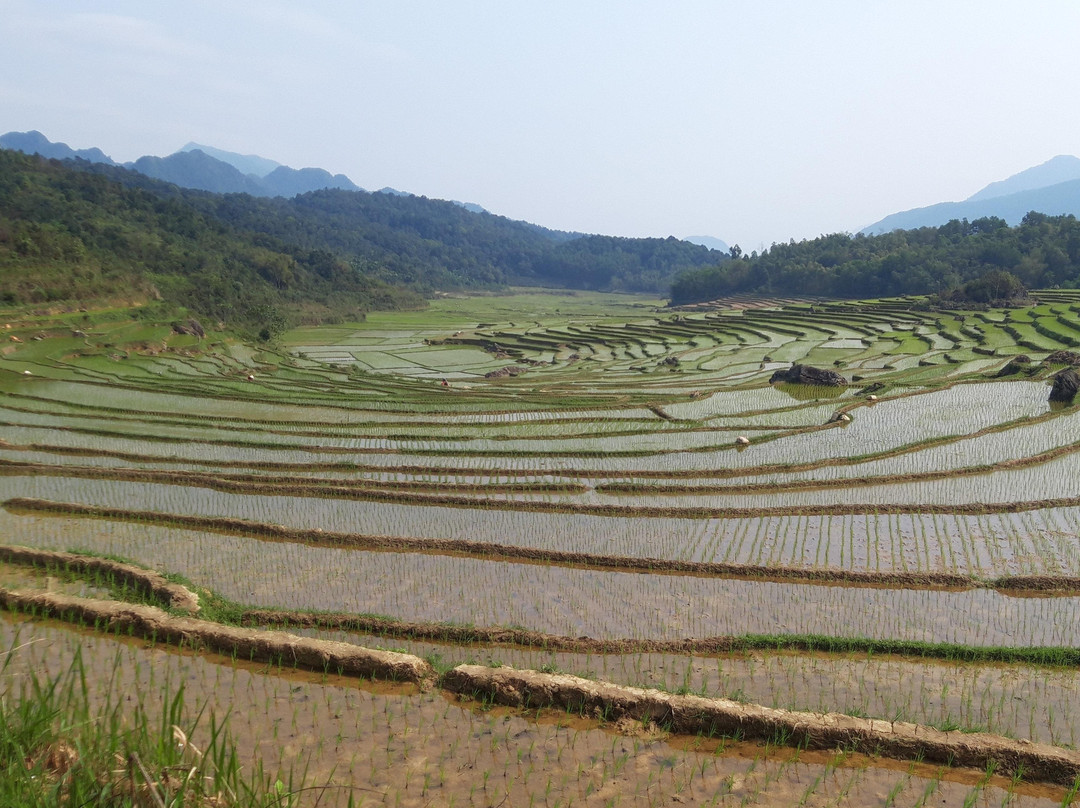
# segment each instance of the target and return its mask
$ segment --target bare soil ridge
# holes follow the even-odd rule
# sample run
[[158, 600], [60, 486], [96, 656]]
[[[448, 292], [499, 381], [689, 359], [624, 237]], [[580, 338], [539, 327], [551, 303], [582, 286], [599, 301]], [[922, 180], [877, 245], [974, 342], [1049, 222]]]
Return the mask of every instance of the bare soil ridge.
[[474, 697], [482, 695], [504, 705], [528, 708], [553, 707], [614, 722], [626, 718], [646, 724], [652, 722], [679, 734], [737, 737], [760, 740], [784, 739], [787, 744], [815, 749], [843, 749], [904, 760], [918, 760], [985, 770], [993, 764], [995, 772], [1009, 776], [1020, 775], [1026, 780], [1070, 786], [1080, 775], [1080, 752], [983, 733], [946, 732], [918, 724], [861, 718], [833, 713], [796, 712], [725, 700], [672, 694], [588, 680], [569, 675], [462, 664], [443, 676], [443, 686], [453, 692]]
[[174, 616], [156, 607], [107, 600], [91, 599], [51, 592], [23, 592], [0, 589], [0, 606], [9, 610], [27, 612], [103, 628], [111, 632], [134, 635], [198, 650], [203, 649], [244, 659], [284, 664], [315, 670], [421, 684], [433, 679], [433, 670], [428, 663], [412, 655], [369, 649], [346, 643], [300, 637], [282, 632], [233, 627], [191, 617]]
[[200, 609], [198, 596], [182, 584], [171, 582], [155, 571], [108, 559], [79, 555], [71, 553], [8, 545], [0, 545], [0, 561], [26, 566], [63, 569], [78, 573], [98, 573], [110, 576], [118, 582], [125, 584], [175, 610], [196, 614]]

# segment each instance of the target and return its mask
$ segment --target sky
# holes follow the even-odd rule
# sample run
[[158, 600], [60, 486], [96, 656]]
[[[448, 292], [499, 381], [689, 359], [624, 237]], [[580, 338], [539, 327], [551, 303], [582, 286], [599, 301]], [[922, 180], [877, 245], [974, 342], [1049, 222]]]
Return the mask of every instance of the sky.
[[775, 243], [857, 230], [895, 211], [967, 197], [986, 185], [1061, 154], [1080, 155], [1079, 3], [1074, 0], [736, 1], [450, 0], [303, 0], [136, 0], [0, 0], [0, 132], [36, 130], [76, 148], [98, 147], [118, 161], [173, 153], [189, 141], [346, 175], [365, 189], [392, 187], [431, 197], [476, 202], [492, 212], [558, 229], [623, 236], [715, 236], [751, 252]]

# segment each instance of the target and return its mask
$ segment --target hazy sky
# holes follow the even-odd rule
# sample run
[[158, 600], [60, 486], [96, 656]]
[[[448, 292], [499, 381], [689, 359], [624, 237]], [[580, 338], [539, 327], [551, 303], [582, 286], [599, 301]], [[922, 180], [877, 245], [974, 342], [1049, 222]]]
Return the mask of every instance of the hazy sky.
[[900, 209], [965, 198], [985, 185], [1060, 154], [1080, 154], [1080, 1], [1001, 0], [725, 2], [544, 0], [331, 2], [283, 0], [153, 2], [0, 0], [0, 132], [36, 129], [75, 148], [97, 146], [119, 161], [172, 153], [190, 140], [241, 153], [255, 153], [295, 167], [321, 166], [371, 190], [389, 186], [433, 197], [473, 201], [496, 213], [556, 228], [627, 236], [714, 235], [750, 251], [776, 242], [859, 228]]

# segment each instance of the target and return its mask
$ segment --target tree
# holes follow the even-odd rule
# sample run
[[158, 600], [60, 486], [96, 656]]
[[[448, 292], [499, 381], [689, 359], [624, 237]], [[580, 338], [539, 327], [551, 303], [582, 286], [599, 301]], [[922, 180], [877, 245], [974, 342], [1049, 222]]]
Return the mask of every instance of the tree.
[[957, 297], [955, 292], [952, 298], [991, 305], [996, 304], [1003, 304], [1027, 297], [1027, 291], [1020, 279], [1010, 272], [999, 270], [993, 270], [978, 278], [965, 284], [959, 291], [961, 297]]

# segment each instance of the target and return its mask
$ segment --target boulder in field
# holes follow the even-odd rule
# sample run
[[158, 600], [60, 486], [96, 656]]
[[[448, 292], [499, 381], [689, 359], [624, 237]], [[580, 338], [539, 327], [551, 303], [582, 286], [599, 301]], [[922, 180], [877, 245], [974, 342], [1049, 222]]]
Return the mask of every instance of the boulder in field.
[[1064, 350], [1058, 350], [1048, 355], [1042, 362], [1047, 365], [1056, 364], [1063, 364], [1075, 367], [1080, 366], [1080, 353]]
[[172, 328], [173, 332], [179, 334], [185, 334], [195, 336], [201, 338], [205, 337], [205, 331], [202, 325], [194, 318], [190, 318], [186, 324], [182, 323], [173, 323]]
[[511, 365], [485, 373], [485, 378], [491, 379], [496, 378], [514, 377], [526, 372], [526, 368]]
[[842, 386], [847, 384], [847, 380], [839, 373], [832, 370], [816, 368], [808, 365], [794, 364], [790, 369], [776, 370], [770, 378], [770, 383], [806, 384], [824, 386]]
[[1067, 369], [1060, 372], [1054, 376], [1053, 386], [1049, 396], [1049, 401], [1062, 402], [1068, 403], [1072, 402], [1080, 388], [1080, 377], [1075, 370]]
[[1030, 366], [1031, 358], [1024, 354], [1020, 354], [1012, 359], [1003, 367], [997, 372], [996, 377], [1005, 377], [1023, 372], [1031, 372], [1032, 368]]

